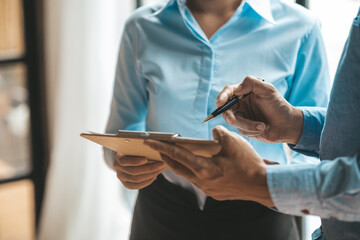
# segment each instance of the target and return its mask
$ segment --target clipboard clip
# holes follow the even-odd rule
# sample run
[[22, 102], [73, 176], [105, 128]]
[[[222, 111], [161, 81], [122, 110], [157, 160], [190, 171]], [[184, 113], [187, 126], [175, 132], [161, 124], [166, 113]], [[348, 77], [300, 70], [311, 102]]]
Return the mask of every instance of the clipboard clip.
[[125, 138], [142, 138], [147, 139], [147, 138], [151, 139], [160, 140], [169, 140], [180, 137], [180, 134], [172, 133], [153, 132], [132, 131], [120, 130], [119, 130], [117, 134], [117, 136]]

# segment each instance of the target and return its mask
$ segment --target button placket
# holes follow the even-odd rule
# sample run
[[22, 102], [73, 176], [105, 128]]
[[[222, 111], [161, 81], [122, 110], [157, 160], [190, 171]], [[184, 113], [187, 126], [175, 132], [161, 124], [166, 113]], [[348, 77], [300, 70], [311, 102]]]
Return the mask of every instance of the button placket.
[[199, 115], [198, 121], [203, 121], [203, 118], [205, 118], [208, 111], [208, 100], [210, 92], [211, 83], [213, 76], [213, 68], [214, 56], [213, 51], [210, 47], [206, 46], [203, 47], [204, 53], [203, 57], [202, 55], [201, 70], [199, 74], [199, 83], [197, 93], [197, 95], [195, 99], [195, 112], [196, 110], [198, 117]]

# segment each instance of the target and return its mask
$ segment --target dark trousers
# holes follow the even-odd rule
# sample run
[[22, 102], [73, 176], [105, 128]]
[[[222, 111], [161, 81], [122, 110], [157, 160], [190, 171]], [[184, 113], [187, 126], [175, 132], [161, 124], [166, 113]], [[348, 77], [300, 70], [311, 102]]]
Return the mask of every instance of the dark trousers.
[[200, 210], [197, 204], [194, 194], [184, 189], [165, 180], [160, 174], [156, 181], [151, 185], [139, 191], [137, 201], [135, 206], [130, 239], [133, 240], [145, 240], [149, 239], [160, 240], [193, 240], [210, 239], [223, 240], [227, 239], [262, 240], [299, 240], [299, 236], [295, 222], [294, 217], [282, 214], [274, 211], [257, 203], [248, 201], [217, 201], [208, 197], [205, 204], [204, 210]]

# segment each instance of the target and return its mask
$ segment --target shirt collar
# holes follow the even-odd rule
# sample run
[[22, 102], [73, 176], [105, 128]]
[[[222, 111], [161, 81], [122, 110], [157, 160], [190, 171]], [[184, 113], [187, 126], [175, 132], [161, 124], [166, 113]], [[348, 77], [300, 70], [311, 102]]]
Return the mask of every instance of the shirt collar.
[[275, 24], [275, 21], [273, 17], [271, 9], [270, 0], [242, 0], [244, 1], [256, 12], [263, 18], [269, 22], [273, 24]]
[[[243, 0], [241, 5], [239, 6], [239, 10], [242, 8], [245, 3], [249, 5], [256, 13], [267, 21], [273, 24], [275, 24], [275, 21], [273, 17], [271, 9], [270, 0]], [[182, 10], [185, 8], [186, 0], [176, 0], [180, 9]]]

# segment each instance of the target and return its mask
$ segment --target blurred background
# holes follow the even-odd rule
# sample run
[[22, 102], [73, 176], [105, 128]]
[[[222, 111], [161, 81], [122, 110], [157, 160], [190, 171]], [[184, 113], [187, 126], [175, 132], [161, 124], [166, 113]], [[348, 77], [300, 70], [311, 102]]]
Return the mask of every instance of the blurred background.
[[[124, 239], [128, 238], [132, 209], [137, 192], [126, 190], [120, 185], [115, 173], [106, 166], [102, 158], [102, 149], [96, 145], [80, 138], [79, 133], [88, 130], [103, 132], [109, 112], [117, 54], [124, 21], [135, 8], [158, 1], [120, 0], [0, 0], [0, 240], [33, 240]], [[298, 2], [313, 11], [322, 21], [322, 29], [329, 60], [332, 80], [352, 21], [360, 5], [360, 0], [303, 0]], [[298, 218], [304, 240], [310, 239], [310, 233], [321, 224], [316, 216], [315, 217]]]

